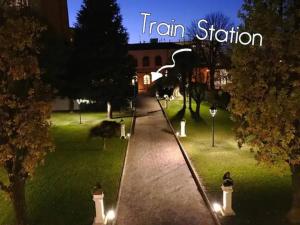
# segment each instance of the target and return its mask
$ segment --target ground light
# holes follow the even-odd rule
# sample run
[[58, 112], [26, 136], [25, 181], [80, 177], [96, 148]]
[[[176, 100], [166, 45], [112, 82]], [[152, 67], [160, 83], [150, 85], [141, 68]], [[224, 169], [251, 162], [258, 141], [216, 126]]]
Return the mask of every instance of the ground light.
[[105, 224], [108, 224], [108, 222], [113, 221], [115, 218], [115, 214], [114, 210], [109, 210], [106, 215], [105, 222]]
[[214, 212], [219, 213], [217, 212], [221, 212], [222, 208], [220, 204], [215, 202], [216, 203], [213, 203], [212, 207]]
[[215, 117], [217, 112], [217, 108], [214, 106], [212, 106], [209, 111], [210, 111], [210, 113], [212, 117], [212, 147], [213, 147], [215, 146], [214, 141], [215, 137], [214, 139], [215, 127], [214, 129], [215, 123], [214, 119]]

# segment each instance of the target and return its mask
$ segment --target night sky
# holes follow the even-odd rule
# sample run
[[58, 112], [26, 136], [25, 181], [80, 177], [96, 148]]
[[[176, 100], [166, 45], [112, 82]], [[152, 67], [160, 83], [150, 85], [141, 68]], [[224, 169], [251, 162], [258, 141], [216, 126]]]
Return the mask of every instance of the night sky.
[[[142, 32], [143, 22], [143, 18], [139, 13], [144, 12], [151, 13], [150, 20], [170, 23], [173, 18], [176, 23], [184, 25], [188, 27], [192, 20], [198, 20], [204, 18], [204, 16], [212, 12], [221, 12], [232, 19], [232, 22], [238, 25], [239, 21], [237, 14], [242, 4], [242, 0], [165, 0], [117, 0], [121, 9], [121, 13], [123, 17], [123, 24], [126, 28], [129, 34], [130, 39], [130, 43], [147, 42], [150, 38], [157, 37], [154, 35], [150, 36], [148, 33], [143, 35]], [[68, 0], [69, 13], [70, 21], [70, 25], [73, 26], [76, 21], [76, 15], [81, 6], [82, 0]], [[176, 38], [168, 37], [159, 37], [160, 41], [176, 41]]]

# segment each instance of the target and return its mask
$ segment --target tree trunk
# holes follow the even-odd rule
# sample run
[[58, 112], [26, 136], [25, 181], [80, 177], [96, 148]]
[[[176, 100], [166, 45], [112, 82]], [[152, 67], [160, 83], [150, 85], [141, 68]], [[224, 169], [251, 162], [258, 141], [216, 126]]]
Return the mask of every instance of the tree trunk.
[[108, 119], [112, 119], [112, 107], [110, 102], [107, 102], [107, 117]]
[[72, 112], [74, 111], [74, 103], [73, 99], [69, 99], [69, 111]]
[[199, 119], [200, 117], [200, 110], [201, 102], [199, 103], [200, 102], [196, 102], [196, 114]]
[[215, 88], [215, 76], [214, 78], [215, 74], [215, 67], [213, 66], [211, 66], [210, 71], [210, 86], [211, 90], [214, 90]]
[[184, 81], [182, 81], [182, 85], [183, 95], [183, 107], [185, 110], [186, 106], [186, 82]]
[[189, 99], [189, 108], [191, 111], [192, 107], [192, 94], [191, 96], [192, 90], [191, 91], [192, 87], [192, 73], [189, 73], [188, 80], [188, 89], [189, 97], [188, 95]]
[[289, 213], [288, 212], [288, 217], [289, 221], [293, 224], [300, 224], [300, 165], [295, 166], [291, 165], [290, 165], [292, 172], [292, 177], [293, 195], [293, 200], [291, 209]]
[[24, 179], [20, 178], [16, 176], [12, 184], [12, 191], [10, 195], [12, 201], [16, 219], [16, 225], [27, 225], [26, 203], [25, 196], [25, 183]]

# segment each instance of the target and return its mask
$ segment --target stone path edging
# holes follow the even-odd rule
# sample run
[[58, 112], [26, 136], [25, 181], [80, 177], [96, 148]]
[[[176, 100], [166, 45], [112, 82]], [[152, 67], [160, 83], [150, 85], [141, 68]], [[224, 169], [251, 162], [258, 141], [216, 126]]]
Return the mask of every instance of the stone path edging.
[[216, 224], [217, 225], [222, 225], [218, 217], [214, 211], [210, 202], [207, 195], [204, 190], [205, 189], [199, 177], [199, 176], [195, 170], [184, 148], [176, 134], [176, 133], [166, 113], [159, 100], [157, 99], [159, 105], [165, 118], [166, 119], [171, 130], [177, 142], [185, 160], [191, 173], [193, 178], [196, 185], [210, 212]]
[[[128, 150], [130, 146], [130, 140], [128, 140], [127, 146], [123, 163], [122, 172], [120, 180], [120, 183], [118, 193], [117, 204], [115, 212], [116, 212], [116, 219], [117, 217], [117, 216], [119, 205], [121, 193], [121, 188], [123, 184], [124, 176], [123, 176], [125, 171], [125, 167], [127, 163], [127, 156]], [[134, 133], [134, 129], [136, 117], [136, 110], [134, 110], [131, 125], [130, 131], [131, 137]], [[114, 220], [113, 225], [116, 224], [116, 220]]]

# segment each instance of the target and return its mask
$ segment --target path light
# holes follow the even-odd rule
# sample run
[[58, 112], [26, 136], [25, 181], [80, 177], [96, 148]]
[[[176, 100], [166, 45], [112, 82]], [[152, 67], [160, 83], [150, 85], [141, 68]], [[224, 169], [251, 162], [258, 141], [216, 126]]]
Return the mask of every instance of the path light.
[[93, 225], [104, 224], [105, 222], [104, 205], [104, 200], [103, 202], [104, 196], [104, 195], [103, 191], [101, 187], [98, 183], [94, 189], [93, 196], [93, 200], [95, 204], [95, 211], [96, 215], [95, 216]]
[[221, 187], [223, 192], [223, 206], [221, 210], [222, 215], [225, 216], [234, 216], [235, 214], [235, 213], [232, 208], [232, 202], [233, 184], [234, 184], [233, 180], [230, 176], [230, 172], [226, 172], [223, 177], [223, 183]]
[[186, 137], [186, 120], [184, 119], [182, 119], [180, 123], [180, 137]]
[[109, 222], [114, 220], [115, 218], [115, 214], [114, 210], [109, 210], [106, 215], [105, 224], [107, 224]]
[[221, 212], [222, 208], [220, 204], [218, 203], [213, 203], [212, 207], [214, 212], [219, 213], [217, 212]]
[[121, 127], [120, 125], [121, 130], [120, 134], [121, 132], [120, 138], [122, 139], [126, 139], [126, 128], [124, 120], [123, 119], [120, 121]]
[[165, 105], [165, 109], [169, 108], [168, 107], [168, 103], [170, 100], [170, 99], [168, 95], [164, 95]]
[[214, 137], [215, 127], [214, 129], [215, 123], [214, 119], [215, 117], [217, 112], [217, 108], [213, 105], [210, 109], [211, 110], [209, 110], [212, 117], [212, 147], [216, 146], [214, 144]]
[[131, 135], [132, 134], [128, 133], [127, 132], [126, 139], [130, 139]]

